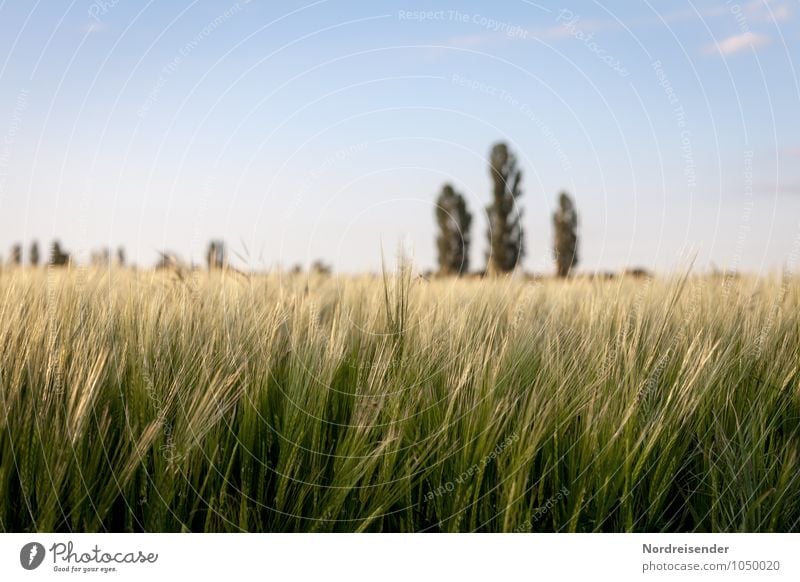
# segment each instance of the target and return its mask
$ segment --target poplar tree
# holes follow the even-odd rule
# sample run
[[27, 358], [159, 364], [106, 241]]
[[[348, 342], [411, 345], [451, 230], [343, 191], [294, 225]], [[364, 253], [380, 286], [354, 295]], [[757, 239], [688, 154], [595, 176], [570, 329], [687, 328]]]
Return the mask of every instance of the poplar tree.
[[469, 272], [469, 258], [470, 232], [472, 217], [467, 208], [464, 197], [449, 184], [445, 184], [437, 200], [435, 214], [439, 232], [436, 240], [438, 255], [439, 273], [446, 275], [459, 275]]
[[554, 239], [553, 250], [557, 273], [558, 277], [567, 277], [574, 266], [578, 265], [578, 246], [577, 227], [578, 221], [576, 208], [568, 193], [562, 192], [559, 197], [559, 206], [553, 215]]
[[491, 274], [499, 274], [511, 272], [520, 262], [524, 254], [524, 243], [523, 230], [521, 222], [522, 212], [517, 203], [517, 199], [522, 195], [521, 186], [522, 173], [517, 167], [516, 157], [510, 151], [507, 144], [501, 142], [494, 145], [490, 154], [490, 173], [493, 189], [492, 202], [487, 208], [489, 227], [487, 233], [489, 252], [487, 259], [487, 271]]

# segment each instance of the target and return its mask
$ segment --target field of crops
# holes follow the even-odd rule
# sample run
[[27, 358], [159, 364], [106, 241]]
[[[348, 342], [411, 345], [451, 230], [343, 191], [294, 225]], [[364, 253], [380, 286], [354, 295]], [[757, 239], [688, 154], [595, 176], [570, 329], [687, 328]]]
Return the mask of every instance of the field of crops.
[[231, 272], [175, 274], [73, 269], [3, 270], [0, 282], [0, 531], [799, 531], [800, 520], [800, 281], [778, 277], [758, 280], [703, 277], [554, 281], [445, 279], [429, 281], [404, 272], [385, 278], [247, 276]]

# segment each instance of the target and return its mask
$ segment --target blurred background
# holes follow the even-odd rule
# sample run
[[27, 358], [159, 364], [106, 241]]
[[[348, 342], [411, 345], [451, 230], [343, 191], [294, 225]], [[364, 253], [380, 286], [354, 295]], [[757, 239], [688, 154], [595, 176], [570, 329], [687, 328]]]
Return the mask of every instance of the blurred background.
[[569, 192], [579, 212], [580, 273], [640, 266], [662, 272], [684, 268], [692, 255], [698, 270], [732, 270], [759, 273], [796, 268], [800, 245], [800, 91], [794, 59], [800, 45], [798, 3], [776, 0], [729, 2], [565, 2], [558, 6], [515, 0], [496, 5], [465, 0], [374, 4], [330, 0], [273, 3], [264, 1], [147, 3], [95, 0], [55, 6], [44, 2], [6, 2], [0, 5], [0, 251], [7, 263], [11, 246], [20, 243], [26, 256], [34, 239], [45, 256], [54, 238], [80, 263], [90, 261], [94, 248], [124, 249], [127, 262], [150, 268], [166, 250], [197, 264], [206, 262], [209, 239], [226, 241], [227, 259], [238, 268], [267, 269], [323, 262], [346, 274], [380, 270], [382, 247], [390, 262], [399, 244], [422, 270], [437, 268], [435, 201], [445, 182], [460, 191], [472, 213], [471, 266], [483, 269], [487, 249], [485, 208], [493, 192], [488, 157], [493, 144], [502, 140], [516, 155], [522, 178], [520, 203], [526, 248], [522, 270], [552, 273], [552, 219], [561, 190]]

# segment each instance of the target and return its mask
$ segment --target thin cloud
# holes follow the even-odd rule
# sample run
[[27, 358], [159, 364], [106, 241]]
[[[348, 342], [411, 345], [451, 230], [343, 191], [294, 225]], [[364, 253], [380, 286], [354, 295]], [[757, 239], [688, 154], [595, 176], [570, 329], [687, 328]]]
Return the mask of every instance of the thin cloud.
[[790, 8], [786, 5], [782, 5], [775, 8], [772, 12], [772, 16], [776, 21], [781, 22], [789, 20], [791, 16], [791, 12]]
[[[525, 28], [521, 27], [512, 35], [507, 35], [500, 32], [491, 32], [452, 37], [445, 43], [449, 46], [462, 47], [473, 47], [497, 44], [505, 40], [525, 40], [536, 39], [544, 41], [560, 41], [569, 39], [579, 33], [586, 35], [602, 32], [618, 32], [627, 29], [635, 30], [644, 27], [696, 22], [698, 18], [698, 13], [691, 9], [683, 9], [621, 21], [616, 19], [604, 18], [584, 18], [565, 9], [560, 11], [554, 11], [554, 24], [550, 26]], [[750, 0], [739, 7], [741, 18], [747, 23], [783, 22], [791, 19], [792, 11], [787, 3], [781, 0]], [[711, 54], [720, 53], [724, 55], [733, 54], [749, 46], [756, 48], [766, 45], [771, 41], [769, 36], [745, 30], [741, 34], [729, 37], [716, 44], [710, 45], [705, 51]], [[701, 10], [701, 18], [725, 19], [736, 18], [736, 13], [728, 6], [713, 6]]]
[[800, 183], [793, 181], [784, 181], [786, 182], [770, 183], [763, 183], [755, 186], [754, 190], [757, 195], [774, 196], [800, 196]]
[[496, 44], [506, 41], [524, 41], [534, 39], [549, 41], [557, 41], [571, 38], [578, 32], [586, 35], [605, 30], [615, 30], [623, 28], [623, 24], [614, 20], [606, 19], [583, 19], [579, 16], [566, 16], [562, 14], [556, 20], [556, 24], [546, 27], [530, 28], [515, 26], [505, 30], [452, 37], [445, 43], [449, 46], [464, 47], [472, 47]]
[[724, 56], [734, 54], [750, 47], [754, 48], [762, 47], [770, 43], [770, 37], [762, 34], [748, 32], [728, 37], [718, 42], [707, 47], [707, 52], [711, 54], [718, 53]]
[[772, 194], [791, 196], [800, 196], [800, 184], [787, 184], [775, 188], [771, 193]]
[[531, 35], [542, 40], [556, 40], [569, 38], [574, 35], [574, 31], [577, 30], [585, 34], [598, 32], [604, 30], [614, 30], [623, 28], [622, 24], [614, 20], [604, 19], [588, 19], [584, 20], [579, 17], [568, 18], [562, 18], [558, 24], [550, 27], [531, 30]]
[[718, 5], [701, 9], [703, 16], [710, 18], [723, 18], [728, 19], [732, 18], [746, 22], [756, 22], [760, 23], [769, 22], [784, 22], [790, 19], [792, 15], [792, 11], [788, 4], [783, 1], [765, 0], [752, 0], [743, 5], [735, 4]]
[[787, 4], [782, 2], [776, 2], [768, 0], [753, 0], [745, 6], [745, 14], [751, 18], [765, 22], [783, 22], [791, 19], [791, 10]]
[[453, 37], [446, 42], [447, 46], [458, 47], [473, 47], [492, 44], [496, 43], [500, 40], [502, 40], [501, 35], [491, 34], [480, 35], [479, 33], [475, 35], [468, 35]]
[[105, 31], [109, 26], [103, 22], [95, 20], [87, 23], [84, 28], [84, 32], [88, 34], [98, 33]]

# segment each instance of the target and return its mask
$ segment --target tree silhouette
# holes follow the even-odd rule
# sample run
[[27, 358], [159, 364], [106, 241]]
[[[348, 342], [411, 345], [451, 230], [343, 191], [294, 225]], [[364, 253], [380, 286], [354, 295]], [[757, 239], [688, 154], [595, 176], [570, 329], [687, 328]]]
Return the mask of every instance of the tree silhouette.
[[50, 261], [50, 265], [55, 266], [65, 266], [69, 264], [70, 258], [69, 254], [62, 250], [59, 241], [54, 241], [51, 246]]
[[559, 207], [553, 214], [554, 240], [553, 250], [557, 273], [558, 277], [567, 277], [571, 269], [578, 264], [577, 212], [573, 202], [567, 193], [562, 192], [559, 197]]
[[92, 266], [99, 268], [107, 268], [110, 264], [110, 252], [108, 248], [103, 248], [98, 250], [91, 253], [90, 262]]
[[445, 184], [438, 198], [435, 213], [439, 231], [437, 239], [438, 260], [440, 273], [447, 275], [460, 274], [468, 272], [469, 264], [470, 231], [472, 216], [467, 209], [464, 197], [455, 191], [450, 184]]
[[176, 253], [164, 250], [166, 251], [159, 251], [159, 259], [155, 266], [155, 270], [169, 270], [179, 272], [186, 270], [187, 268], [184, 262]]
[[490, 154], [490, 172], [493, 188], [493, 201], [487, 208], [489, 223], [487, 234], [489, 245], [489, 254], [487, 258], [487, 271], [491, 274], [506, 273], [512, 271], [523, 257], [524, 251], [523, 229], [521, 223], [522, 212], [515, 202], [522, 195], [521, 186], [522, 173], [517, 167], [515, 158], [506, 144], [501, 142], [494, 145]]
[[40, 259], [39, 249], [37, 241], [32, 241], [29, 251], [29, 262], [32, 267], [38, 267]]
[[212, 240], [209, 244], [206, 257], [208, 269], [210, 270], [221, 269], [225, 267], [226, 258], [224, 242], [217, 240]]
[[20, 266], [22, 262], [22, 247], [19, 243], [12, 246], [9, 260], [12, 266]]
[[124, 267], [126, 263], [126, 259], [124, 247], [120, 246], [117, 250], [117, 265], [120, 267]]
[[315, 274], [325, 276], [329, 276], [332, 272], [332, 267], [324, 262], [323, 260], [319, 259], [313, 262], [310, 267], [310, 271]]

